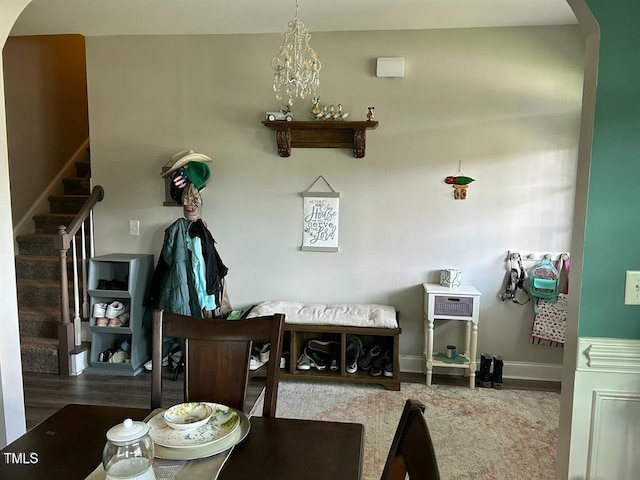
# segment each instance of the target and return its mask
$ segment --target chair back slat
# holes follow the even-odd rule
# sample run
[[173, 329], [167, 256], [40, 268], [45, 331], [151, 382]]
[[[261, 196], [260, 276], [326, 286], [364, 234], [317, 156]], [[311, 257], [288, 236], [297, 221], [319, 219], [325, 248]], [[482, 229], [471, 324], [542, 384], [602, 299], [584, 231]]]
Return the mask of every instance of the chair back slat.
[[270, 343], [270, 352], [265, 383], [265, 396], [262, 416], [266, 417], [275, 416], [276, 410], [280, 359], [282, 351], [282, 339], [284, 328], [284, 314], [278, 314], [247, 319], [226, 320], [191, 317], [154, 309], [153, 316], [152, 345], [152, 365], [151, 408], [159, 408], [162, 404], [162, 371], [156, 365], [162, 365], [162, 355], [163, 337], [184, 339], [184, 368], [185, 372], [184, 397], [185, 401], [209, 401], [226, 405], [244, 412], [248, 384], [251, 349], [256, 342]]
[[421, 480], [440, 480], [440, 475], [430, 434], [424, 417], [425, 405], [418, 400], [408, 399], [406, 403], [393, 440], [382, 475], [380, 480], [405, 480], [407, 473], [410, 479]]
[[[235, 341], [203, 340], [192, 338], [185, 341], [185, 401], [209, 401], [213, 399], [217, 402], [242, 411], [245, 405], [248, 381], [248, 373], [246, 366], [251, 353], [251, 342]], [[204, 378], [215, 379], [215, 381], [200, 381]]]

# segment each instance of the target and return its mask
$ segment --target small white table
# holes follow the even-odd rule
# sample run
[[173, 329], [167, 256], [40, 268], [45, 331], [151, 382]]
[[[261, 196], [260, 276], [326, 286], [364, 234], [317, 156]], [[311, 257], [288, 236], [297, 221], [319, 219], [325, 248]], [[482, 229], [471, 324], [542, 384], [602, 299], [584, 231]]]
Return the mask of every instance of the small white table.
[[[432, 382], [432, 371], [434, 366], [465, 369], [465, 373], [468, 373], [470, 389], [475, 387], [476, 358], [477, 348], [477, 335], [479, 319], [479, 302], [481, 294], [475, 287], [468, 285], [462, 285], [458, 287], [445, 287], [438, 284], [424, 283], [424, 293], [424, 357], [426, 369], [426, 385], [430, 386]], [[444, 353], [433, 353], [434, 319], [466, 321], [466, 330], [464, 352], [458, 354], [455, 359], [448, 359]]]

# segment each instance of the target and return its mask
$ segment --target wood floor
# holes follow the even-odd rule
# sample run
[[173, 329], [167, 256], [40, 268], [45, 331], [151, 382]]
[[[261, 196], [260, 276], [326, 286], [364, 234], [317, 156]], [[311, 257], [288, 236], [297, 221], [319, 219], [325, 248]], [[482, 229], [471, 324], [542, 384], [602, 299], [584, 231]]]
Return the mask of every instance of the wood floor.
[[[150, 372], [145, 371], [134, 377], [128, 377], [87, 373], [74, 377], [67, 377], [55, 375], [24, 373], [23, 378], [27, 428], [30, 429], [64, 406], [70, 403], [101, 405], [119, 405], [133, 407], [150, 408], [151, 377]], [[181, 375], [174, 382], [171, 369], [167, 367], [163, 373], [163, 406], [168, 406], [182, 401], [183, 384]], [[560, 383], [504, 379], [504, 389], [540, 390], [560, 392]], [[249, 383], [246, 411], [254, 404], [264, 385], [264, 379], [254, 377]], [[468, 386], [468, 379], [461, 376], [453, 376], [433, 375], [433, 384]], [[401, 373], [401, 382], [425, 383], [425, 374]]]
[[[23, 373], [23, 382], [27, 428], [30, 429], [64, 406], [71, 403], [98, 405], [119, 405], [131, 407], [150, 408], [151, 400], [151, 372], [144, 371], [135, 377], [131, 377], [86, 373], [78, 376], [68, 377], [55, 375], [28, 373]], [[163, 406], [169, 406], [181, 402], [183, 398], [183, 374], [174, 381], [172, 371], [168, 367], [163, 370]], [[246, 411], [254, 404], [264, 385], [264, 380], [259, 378], [250, 380], [248, 389]]]

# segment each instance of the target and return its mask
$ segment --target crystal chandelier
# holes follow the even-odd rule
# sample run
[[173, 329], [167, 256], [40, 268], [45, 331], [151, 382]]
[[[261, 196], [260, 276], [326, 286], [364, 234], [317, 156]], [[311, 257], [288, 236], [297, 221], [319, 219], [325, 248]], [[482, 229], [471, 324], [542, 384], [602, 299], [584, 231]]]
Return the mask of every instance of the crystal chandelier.
[[272, 61], [272, 66], [275, 72], [273, 88], [275, 93], [276, 99], [281, 100], [285, 95], [288, 99], [288, 105], [293, 105], [293, 99], [297, 97], [302, 99], [306, 96], [316, 96], [316, 92], [319, 86], [319, 74], [321, 66], [316, 53], [309, 45], [310, 35], [308, 30], [298, 18], [298, 1], [296, 0], [296, 12], [294, 20], [288, 22], [289, 30], [283, 33], [284, 42], [280, 49], [280, 53], [275, 56]]

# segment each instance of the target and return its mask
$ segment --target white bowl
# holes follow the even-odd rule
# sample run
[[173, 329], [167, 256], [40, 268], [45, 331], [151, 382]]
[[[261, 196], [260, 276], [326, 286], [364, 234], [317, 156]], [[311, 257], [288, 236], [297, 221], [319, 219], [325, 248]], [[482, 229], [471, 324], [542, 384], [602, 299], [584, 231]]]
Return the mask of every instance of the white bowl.
[[163, 415], [164, 420], [168, 426], [177, 430], [190, 430], [195, 429], [207, 423], [213, 412], [212, 408], [207, 403], [195, 402], [188, 402], [175, 405], [166, 410]]

